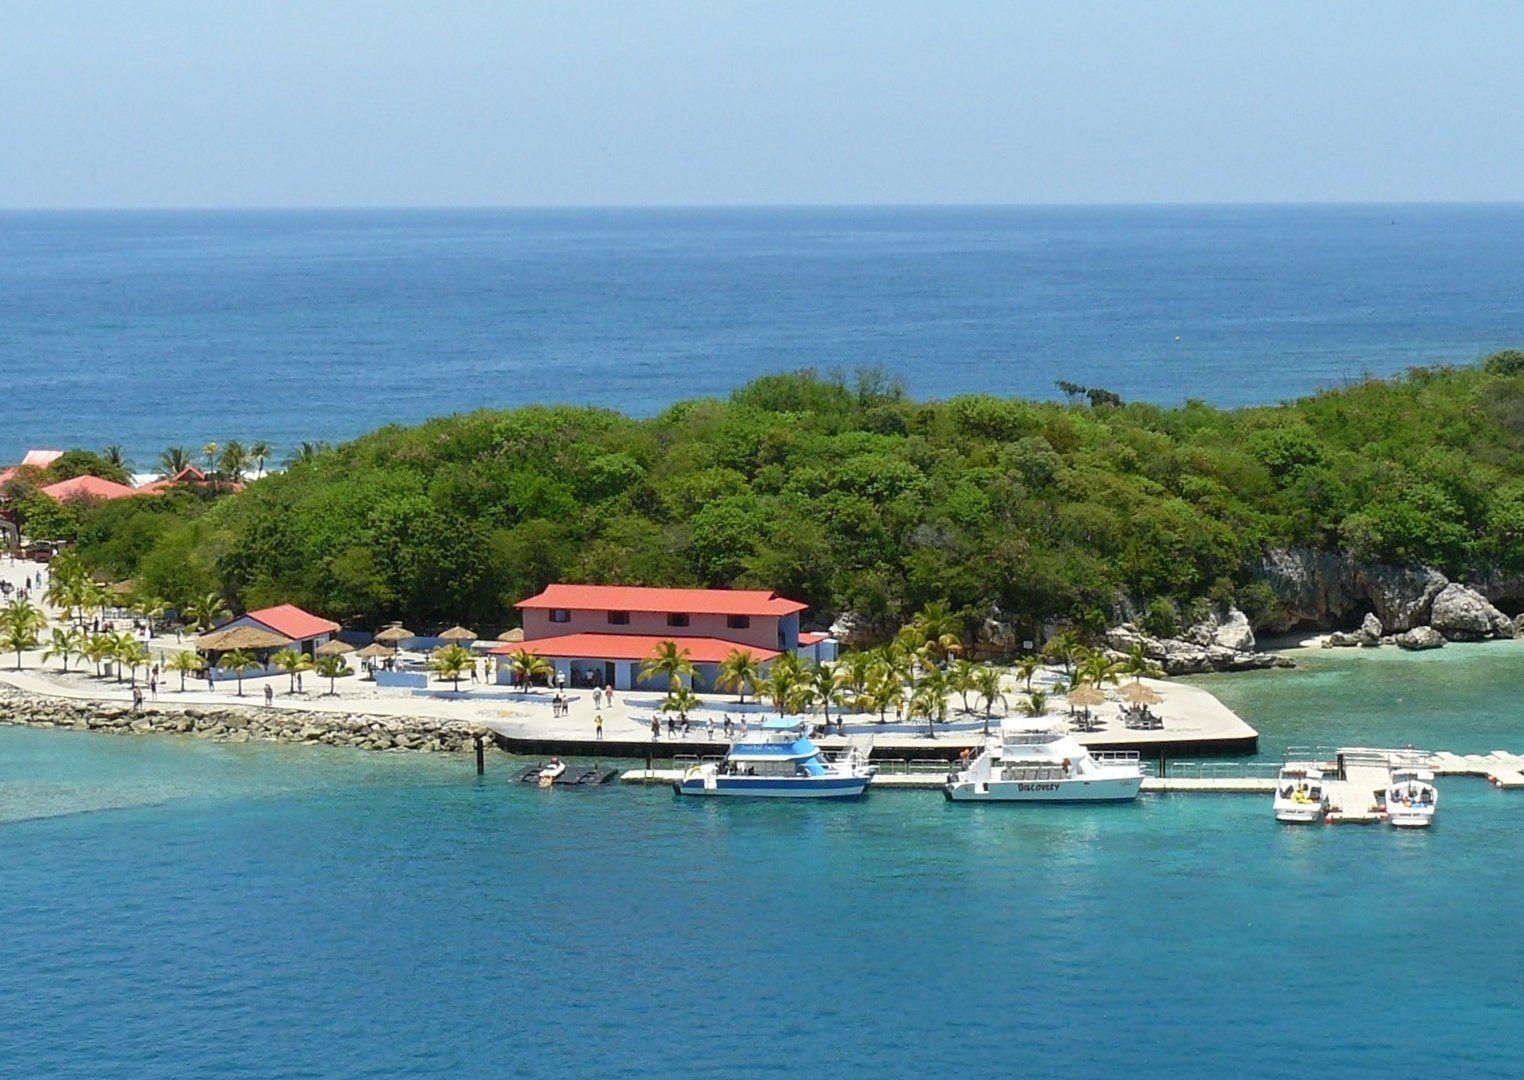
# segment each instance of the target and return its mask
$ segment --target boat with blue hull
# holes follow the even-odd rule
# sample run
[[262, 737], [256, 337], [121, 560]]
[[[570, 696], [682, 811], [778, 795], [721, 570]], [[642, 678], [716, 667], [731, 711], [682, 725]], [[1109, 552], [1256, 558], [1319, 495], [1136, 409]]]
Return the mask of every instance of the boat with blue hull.
[[673, 786], [678, 795], [780, 798], [856, 798], [866, 791], [876, 770], [864, 749], [853, 746], [834, 759], [828, 759], [811, 739], [808, 721], [783, 719], [765, 722], [760, 729], [734, 742], [724, 760], [692, 766]]

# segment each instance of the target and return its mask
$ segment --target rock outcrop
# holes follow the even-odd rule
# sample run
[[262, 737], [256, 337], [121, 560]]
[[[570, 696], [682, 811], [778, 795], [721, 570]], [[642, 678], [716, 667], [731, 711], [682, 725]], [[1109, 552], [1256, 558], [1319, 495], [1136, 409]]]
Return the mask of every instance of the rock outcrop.
[[1443, 647], [1446, 642], [1444, 636], [1430, 626], [1420, 626], [1391, 637], [1392, 642], [1401, 648], [1416, 651]]
[[1168, 676], [1295, 666], [1289, 659], [1256, 650], [1256, 641], [1246, 616], [1234, 607], [1220, 616], [1194, 625], [1176, 638], [1158, 638], [1144, 632], [1135, 623], [1126, 622], [1107, 632], [1107, 645], [1118, 654], [1126, 654], [1141, 645], [1145, 655], [1160, 665]]
[[1450, 641], [1478, 641], [1497, 637], [1512, 638], [1515, 634], [1513, 621], [1490, 603], [1484, 596], [1467, 586], [1452, 582], [1446, 585], [1433, 599], [1429, 621], [1430, 626]]
[[1380, 620], [1372, 613], [1367, 613], [1357, 630], [1350, 632], [1336, 631], [1323, 638], [1322, 647], [1326, 648], [1349, 647], [1378, 647], [1382, 642], [1383, 628]]
[[1272, 589], [1280, 609], [1265, 625], [1273, 632], [1283, 632], [1299, 626], [1349, 625], [1364, 612], [1372, 610], [1388, 633], [1399, 633], [1427, 623], [1434, 598], [1450, 583], [1438, 570], [1426, 567], [1404, 567], [1358, 563], [1340, 554], [1306, 549], [1280, 549], [1266, 553], [1257, 576]]

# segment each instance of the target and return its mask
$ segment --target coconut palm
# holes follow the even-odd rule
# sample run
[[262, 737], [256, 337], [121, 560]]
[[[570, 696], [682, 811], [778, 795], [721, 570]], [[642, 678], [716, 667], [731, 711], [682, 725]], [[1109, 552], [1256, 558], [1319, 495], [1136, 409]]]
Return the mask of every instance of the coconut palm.
[[166, 600], [148, 588], [135, 590], [132, 601], [132, 608], [147, 621], [151, 630], [155, 627], [162, 618], [169, 605]]
[[658, 642], [649, 658], [643, 664], [639, 672], [639, 681], [644, 682], [660, 679], [664, 680], [668, 688], [668, 698], [682, 684], [684, 676], [692, 680], [696, 673], [690, 658], [690, 651], [681, 647], [674, 641], [667, 640]]
[[185, 681], [187, 674], [200, 672], [205, 667], [205, 662], [197, 653], [187, 650], [176, 653], [168, 658], [165, 664], [166, 670], [177, 672], [180, 677], [180, 691], [185, 692]]
[[336, 696], [336, 679], [354, 674], [344, 656], [327, 656], [318, 659], [314, 669], [317, 675], [330, 679], [330, 690], [327, 696]]
[[455, 692], [459, 692], [459, 681], [462, 674], [474, 666], [475, 658], [468, 650], [454, 643], [436, 651], [429, 660], [429, 667], [442, 679], [453, 680]]
[[40, 634], [47, 624], [46, 614], [27, 600], [17, 598], [0, 610], [0, 633], [3, 637], [6, 650], [16, 651], [18, 671], [22, 665], [22, 652], [38, 646]]
[[102, 676], [101, 666], [104, 661], [113, 654], [115, 646], [112, 634], [92, 634], [87, 636], [82, 647], [81, 652], [84, 657], [95, 665], [95, 673], [98, 678]]
[[230, 610], [220, 594], [212, 591], [192, 598], [189, 602], [181, 606], [181, 614], [183, 618], [190, 620], [197, 630], [203, 632], [210, 629], [217, 621], [230, 615]]
[[911, 715], [926, 716], [928, 723], [928, 737], [935, 737], [934, 722], [945, 721], [947, 712], [947, 696], [950, 690], [948, 675], [939, 669], [933, 669], [924, 675], [914, 688], [911, 699]]
[[256, 466], [256, 478], [262, 478], [265, 474], [265, 465], [272, 452], [268, 443], [262, 440], [257, 440], [248, 447], [247, 456], [254, 461]]
[[986, 719], [992, 717], [994, 704], [998, 701], [1004, 706], [1008, 704], [1007, 699], [1003, 692], [1003, 682], [1002, 673], [999, 668], [989, 665], [981, 667], [976, 677], [974, 689], [984, 704]]
[[193, 459], [191, 451], [184, 447], [178, 446], [171, 446], [162, 451], [158, 458], [159, 470], [164, 477], [174, 477], [192, 465]]
[[780, 717], [800, 705], [801, 691], [808, 683], [808, 674], [803, 663], [797, 655], [792, 653], [784, 653], [772, 661], [765, 680], [760, 688], [778, 710]]
[[286, 460], [286, 465], [289, 467], [309, 463], [313, 461], [328, 449], [328, 443], [321, 441], [301, 441]]
[[294, 694], [296, 689], [296, 677], [298, 673], [311, 670], [313, 666], [313, 659], [296, 648], [285, 648], [270, 658], [273, 664], [288, 674], [288, 694]]
[[46, 650], [42, 656], [42, 661], [46, 662], [55, 657], [61, 658], [63, 662], [62, 671], [67, 674], [71, 657], [82, 654], [85, 638], [83, 631], [73, 627], [55, 627], [51, 633], [51, 637]]
[[898, 705], [903, 699], [904, 685], [898, 676], [889, 665], [878, 659], [871, 670], [867, 685], [861, 698], [861, 707], [867, 711], [877, 713], [881, 724], [887, 722], [886, 715], [889, 708]]
[[123, 448], [118, 444], [113, 444], [103, 448], [98, 455], [106, 464], [130, 473], [131, 469], [131, 464]]
[[1021, 708], [1024, 714], [1029, 717], [1040, 717], [1046, 714], [1048, 701], [1048, 694], [1040, 689], [1028, 693], [1021, 704]]
[[545, 678], [548, 682], [554, 667], [548, 659], [526, 649], [519, 649], [509, 654], [506, 659], [510, 670], [519, 678], [521, 691], [527, 691], [535, 678]]
[[238, 440], [230, 440], [222, 448], [217, 457], [218, 469], [225, 478], [235, 483], [241, 481], [248, 465], [248, 453]]
[[964, 713], [972, 713], [973, 709], [969, 701], [969, 695], [976, 690], [976, 681], [981, 667], [964, 658], [959, 658], [951, 663], [946, 670], [949, 691], [960, 694]]
[[1090, 685], [1100, 689], [1108, 682], [1114, 685], [1119, 681], [1116, 666], [1104, 651], [1097, 650], [1086, 653], [1077, 665], [1075, 678], [1080, 685]]
[[682, 720], [686, 720], [690, 712], [701, 707], [703, 703], [699, 697], [685, 686], [677, 685], [659, 707], [660, 712], [677, 712]]
[[225, 670], [233, 670], [237, 683], [237, 695], [242, 697], [242, 678], [244, 671], [259, 665], [258, 658], [251, 651], [244, 649], [233, 649], [222, 654], [217, 666]]
[[1044, 657], [1063, 666], [1066, 674], [1072, 672], [1075, 661], [1083, 647], [1077, 634], [1071, 630], [1066, 630], [1048, 641], [1042, 651]]
[[876, 661], [875, 656], [869, 651], [854, 651], [846, 654], [838, 660], [834, 668], [841, 687], [847, 696], [848, 705], [853, 711], [860, 712], [864, 710], [864, 701]]
[[151, 654], [145, 645], [129, 634], [118, 635], [113, 657], [120, 667], [125, 666], [129, 672], [130, 685], [136, 686], [136, 672], [139, 667], [146, 668], [152, 663]]
[[824, 725], [828, 731], [831, 723], [831, 706], [842, 704], [843, 694], [843, 685], [833, 666], [821, 664], [813, 667], [807, 674], [805, 683], [811, 702], [821, 705]]
[[758, 684], [762, 677], [760, 665], [754, 655], [748, 650], [737, 648], [730, 651], [724, 658], [719, 665], [715, 682], [717, 689], [737, 691], [739, 695], [739, 703], [744, 704], [748, 692], [755, 692]]
[[921, 639], [922, 647], [934, 661], [943, 662], [952, 654], [961, 652], [963, 647], [958, 632], [961, 622], [945, 602], [937, 601], [927, 604], [913, 619], [911, 625]]
[[1132, 676], [1136, 683], [1143, 677], [1159, 677], [1163, 675], [1163, 669], [1147, 656], [1143, 644], [1139, 643], [1133, 646], [1125, 657], [1116, 664], [1115, 670], [1118, 675]]
[[208, 477], [214, 479], [219, 449], [217, 442], [208, 442], [202, 447], [201, 454], [206, 466], [205, 472]]

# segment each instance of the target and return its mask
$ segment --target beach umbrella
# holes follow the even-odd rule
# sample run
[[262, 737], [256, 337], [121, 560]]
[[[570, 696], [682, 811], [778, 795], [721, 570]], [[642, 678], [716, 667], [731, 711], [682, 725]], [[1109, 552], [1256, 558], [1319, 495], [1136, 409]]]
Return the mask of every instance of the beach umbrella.
[[396, 649], [377, 642], [366, 646], [355, 653], [357, 657], [365, 659], [373, 659], [387, 657], [395, 655]]
[[1161, 703], [1163, 699], [1161, 695], [1151, 688], [1138, 682], [1127, 684], [1120, 688], [1119, 694], [1131, 703], [1148, 705]]
[[223, 652], [240, 649], [255, 651], [283, 648], [294, 644], [293, 640], [263, 628], [248, 626], [239, 626], [202, 635], [196, 639], [196, 650], [204, 652]]
[[457, 625], [437, 635], [440, 639], [446, 642], [461, 644], [476, 641], [478, 636], [476, 631]]
[[341, 656], [354, 651], [355, 647], [337, 639], [333, 639], [315, 648], [315, 654], [319, 657], [328, 657]]
[[524, 639], [524, 630], [520, 627], [516, 627], [505, 630], [498, 635], [496, 640], [501, 642], [510, 643], [522, 642]]
[[1105, 703], [1107, 697], [1099, 690], [1090, 686], [1080, 686], [1067, 694], [1066, 698], [1070, 705], [1076, 705], [1084, 707], [1098, 706]]
[[375, 641], [382, 644], [395, 646], [402, 641], [416, 636], [412, 631], [405, 628], [399, 623], [394, 623], [375, 635]]

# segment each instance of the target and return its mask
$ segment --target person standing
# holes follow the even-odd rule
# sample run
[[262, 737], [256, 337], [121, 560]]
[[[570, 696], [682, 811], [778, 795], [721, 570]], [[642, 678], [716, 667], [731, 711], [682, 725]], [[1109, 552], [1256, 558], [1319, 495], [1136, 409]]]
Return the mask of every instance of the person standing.
[[595, 717], [595, 741], [602, 741], [603, 737], [604, 723], [603, 713], [598, 712]]
[[271, 707], [273, 704], [273, 698], [274, 696], [273, 687], [267, 683], [264, 688], [264, 698], [266, 707]]

